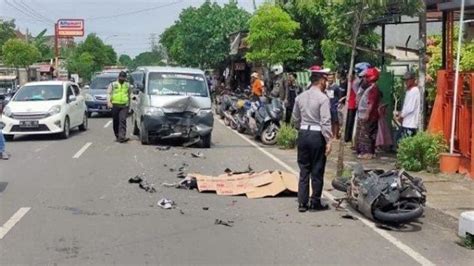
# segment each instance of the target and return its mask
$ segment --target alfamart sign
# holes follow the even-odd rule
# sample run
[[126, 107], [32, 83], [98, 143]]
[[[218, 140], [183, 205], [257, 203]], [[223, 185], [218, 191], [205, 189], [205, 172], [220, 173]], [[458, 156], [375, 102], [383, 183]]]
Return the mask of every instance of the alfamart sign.
[[59, 19], [57, 23], [57, 33], [58, 37], [80, 37], [84, 36], [84, 20], [82, 19]]

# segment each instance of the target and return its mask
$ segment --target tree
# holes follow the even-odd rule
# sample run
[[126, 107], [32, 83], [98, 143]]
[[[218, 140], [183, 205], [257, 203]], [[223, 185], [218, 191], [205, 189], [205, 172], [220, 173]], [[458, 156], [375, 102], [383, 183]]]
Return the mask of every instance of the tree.
[[53, 49], [46, 44], [46, 39], [45, 35], [47, 31], [45, 28], [44, 30], [39, 33], [36, 37], [34, 37], [32, 42], [39, 51], [41, 53], [41, 57], [43, 60], [47, 60], [53, 58], [54, 56]]
[[261, 5], [254, 15], [250, 20], [249, 25], [250, 32], [247, 40], [251, 50], [246, 54], [246, 58], [252, 62], [260, 62], [267, 65], [283, 63], [289, 60], [298, 58], [303, 49], [301, 39], [295, 38], [295, 33], [300, 27], [299, 23], [292, 20], [288, 13], [278, 6], [268, 3]]
[[104, 66], [117, 64], [117, 55], [112, 46], [104, 44], [102, 40], [94, 34], [89, 34], [85, 40], [77, 45], [78, 46], [69, 50], [62, 54], [67, 56], [67, 67], [70, 72], [78, 72], [84, 80], [89, 80], [92, 74], [93, 73], [102, 70]]
[[77, 73], [81, 77], [85, 80], [89, 81], [94, 70], [93, 68], [94, 62], [94, 58], [90, 53], [86, 52], [79, 54], [74, 52], [73, 56], [68, 58], [66, 62], [67, 66], [67, 69], [71, 72]]
[[133, 62], [132, 58], [129, 55], [123, 54], [121, 56], [120, 54], [119, 60], [118, 60], [120, 64], [120, 65], [125, 66], [130, 69], [133, 68]]
[[184, 9], [181, 13], [177, 22], [162, 33], [160, 37], [160, 41], [167, 53], [170, 60], [178, 64], [183, 65], [206, 68], [213, 67], [221, 67], [229, 53], [229, 43], [227, 37], [230, 33], [247, 29], [247, 24], [250, 14], [239, 7], [235, 1], [231, 1], [222, 7], [217, 4], [207, 1], [199, 7], [191, 7]]
[[[34, 63], [39, 59], [41, 55], [37, 48], [32, 44], [28, 43], [25, 41], [18, 39], [10, 39], [2, 46], [3, 60], [6, 65], [11, 66], [16, 68], [23, 67], [28, 70], [30, 65]], [[29, 71], [26, 72], [29, 73]]]
[[133, 65], [136, 67], [141, 66], [162, 66], [166, 65], [164, 61], [164, 56], [161, 50], [154, 50], [156, 51], [148, 52], [144, 52], [136, 56], [133, 61]]
[[89, 53], [93, 58], [94, 71], [98, 71], [103, 67], [109, 65], [115, 65], [117, 61], [117, 57], [116, 53], [113, 48], [109, 45], [105, 45], [101, 39], [93, 33], [89, 34], [85, 40], [77, 46], [77, 52], [79, 55], [85, 52]]
[[[15, 37], [15, 28], [16, 26], [14, 20], [7, 21], [0, 19], [0, 47], [4, 47], [2, 46], [10, 39]], [[2, 52], [0, 48], [0, 56], [2, 56]]]

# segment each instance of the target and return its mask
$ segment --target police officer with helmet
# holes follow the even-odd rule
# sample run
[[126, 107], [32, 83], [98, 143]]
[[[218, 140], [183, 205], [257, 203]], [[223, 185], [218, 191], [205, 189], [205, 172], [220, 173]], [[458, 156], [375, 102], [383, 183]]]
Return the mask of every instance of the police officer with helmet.
[[110, 84], [107, 91], [108, 97], [107, 96], [108, 103], [108, 107], [112, 109], [113, 124], [113, 128], [116, 139], [116, 141], [120, 143], [125, 143], [130, 139], [126, 137], [126, 132], [127, 126], [126, 121], [129, 110], [130, 100], [131, 86], [127, 80], [127, 72], [121, 71], [118, 76], [118, 80]]
[[[299, 131], [298, 136], [297, 155], [297, 159], [300, 170], [298, 193], [299, 210], [300, 212], [325, 210], [329, 208], [327, 203], [322, 202], [321, 198], [323, 186], [326, 158], [329, 154], [331, 150], [331, 141], [332, 137], [330, 106], [330, 102], [328, 97], [324, 92], [327, 85], [327, 77], [329, 73], [329, 69], [323, 69], [317, 65], [310, 68], [311, 74], [311, 84], [309, 89], [302, 93], [296, 98], [293, 113], [293, 117], [296, 126]], [[309, 189], [310, 179], [311, 181], [312, 194], [309, 198]]]

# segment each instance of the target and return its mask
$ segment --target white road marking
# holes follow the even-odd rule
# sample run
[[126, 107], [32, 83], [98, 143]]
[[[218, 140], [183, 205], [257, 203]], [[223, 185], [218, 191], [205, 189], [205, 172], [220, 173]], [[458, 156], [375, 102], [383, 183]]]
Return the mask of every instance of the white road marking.
[[[394, 245], [406, 254], [416, 261], [422, 265], [435, 265], [435, 264], [393, 236], [387, 232], [383, 230], [376, 227], [374, 223], [361, 216], [357, 214], [353, 214], [360, 219], [360, 221], [371, 229], [378, 234]], [[298, 176], [299, 172], [294, 169], [290, 166], [272, 154], [261, 147], [256, 143], [245, 136], [231, 129], [228, 129], [240, 137], [253, 146], [261, 152], [290, 172]], [[335, 197], [330, 193], [326, 191], [323, 191], [323, 195], [332, 201], [335, 201]], [[223, 122], [219, 119], [215, 119], [227, 128]]]
[[106, 128], [110, 126], [112, 122], [112, 120], [108, 121], [104, 126], [104, 128]]
[[31, 208], [29, 207], [23, 207], [18, 210], [4, 225], [0, 227], [0, 240], [4, 238], [4, 237], [22, 218]]
[[73, 157], [75, 159], [79, 158], [92, 144], [92, 142], [89, 142], [85, 144]]

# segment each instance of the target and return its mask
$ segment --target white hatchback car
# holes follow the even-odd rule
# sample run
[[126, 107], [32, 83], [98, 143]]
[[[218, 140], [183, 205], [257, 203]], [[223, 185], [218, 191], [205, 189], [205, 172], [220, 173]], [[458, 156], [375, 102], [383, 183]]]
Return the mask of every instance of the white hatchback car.
[[69, 137], [70, 133], [70, 129], [77, 127], [82, 131], [87, 130], [88, 123], [87, 116], [87, 110], [84, 98], [77, 84], [67, 81], [44, 81], [42, 82], [34, 82], [28, 83], [20, 88], [3, 110], [2, 121], [5, 125], [2, 131], [7, 140], [13, 140], [15, 135], [57, 134], [65, 139]]

